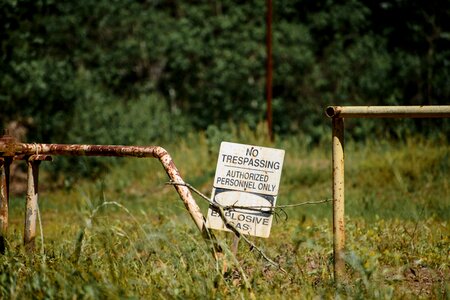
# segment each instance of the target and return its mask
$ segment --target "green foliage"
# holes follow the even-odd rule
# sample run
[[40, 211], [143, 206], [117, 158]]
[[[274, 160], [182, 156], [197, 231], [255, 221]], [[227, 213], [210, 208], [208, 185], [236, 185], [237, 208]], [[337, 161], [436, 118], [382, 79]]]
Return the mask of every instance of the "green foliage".
[[[265, 117], [265, 3], [261, 1], [242, 2], [238, 1], [184, 2], [145, 1], [119, 2], [86, 0], [73, 2], [20, 0], [0, 2], [0, 107], [0, 117], [3, 127], [13, 120], [31, 120], [29, 138], [34, 141], [51, 142], [137, 143], [142, 141], [142, 133], [146, 132], [146, 139], [175, 138], [188, 125], [204, 130], [211, 126], [225, 130], [228, 123], [243, 123], [254, 129]], [[274, 85], [273, 90], [274, 129], [279, 135], [300, 134], [316, 144], [328, 133], [328, 123], [322, 110], [329, 105], [414, 105], [447, 104], [450, 97], [449, 79], [450, 51], [448, 23], [450, 8], [448, 3], [391, 1], [375, 2], [358, 0], [329, 1], [282, 0], [274, 3], [273, 30]], [[450, 127], [447, 119], [433, 122], [421, 121], [410, 122], [391, 133], [389, 121], [361, 122], [346, 130], [358, 140], [373, 131], [383, 136], [387, 130], [394, 138], [409, 130], [432, 134], [439, 130], [448, 135]], [[139, 109], [127, 109], [139, 104], [155, 110], [156, 119], [145, 122]], [[168, 129], [165, 133], [154, 130], [155, 122]], [[119, 120], [117, 115], [126, 115], [131, 121]]]

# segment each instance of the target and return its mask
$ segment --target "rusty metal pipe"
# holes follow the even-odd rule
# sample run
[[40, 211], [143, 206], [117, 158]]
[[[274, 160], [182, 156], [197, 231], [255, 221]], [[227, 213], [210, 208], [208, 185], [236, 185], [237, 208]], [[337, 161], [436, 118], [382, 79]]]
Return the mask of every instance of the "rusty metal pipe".
[[16, 155], [32, 155], [36, 154], [55, 155], [78, 156], [105, 156], [128, 157], [153, 157], [157, 158], [167, 151], [157, 146], [133, 146], [111, 145], [93, 145], [71, 144], [40, 144], [32, 143], [34, 144], [19, 143], [17, 148]]
[[[89, 145], [67, 144], [27, 144], [23, 143], [18, 145], [16, 155], [30, 155], [35, 154], [79, 156], [108, 156], [131, 157], [153, 157], [159, 159], [169, 177], [172, 181], [183, 184], [184, 182], [169, 153], [161, 147], [157, 146], [134, 146], [112, 145]], [[180, 185], [174, 185], [174, 186], [190, 215], [197, 227], [203, 234], [206, 229], [204, 217], [190, 191], [186, 186]], [[2, 148], [0, 143], [0, 153]]]
[[[47, 160], [51, 159], [48, 155], [85, 156], [108, 156], [131, 157], [153, 157], [159, 159], [171, 181], [178, 183], [174, 186], [195, 224], [202, 234], [204, 239], [212, 241], [212, 248], [215, 259], [221, 259], [222, 255], [222, 250], [220, 246], [217, 242], [214, 235], [209, 231], [205, 225], [205, 219], [198, 206], [189, 189], [186, 185], [168, 152], [160, 146], [134, 146], [112, 145], [91, 145], [69, 144], [54, 144], [20, 143], [10, 136], [5, 133], [0, 139], [0, 158], [4, 158], [3, 162], [10, 162], [14, 159], [26, 159], [30, 156], [40, 160]], [[2, 170], [6, 170], [7, 164], [2, 164]], [[2, 197], [8, 189], [2, 188]], [[2, 182], [6, 182], [3, 178], [9, 178], [9, 172], [7, 177], [3, 176]], [[5, 212], [7, 217], [7, 206]], [[2, 199], [2, 203], [6, 203]], [[3, 187], [8, 185], [1, 185]]]
[[326, 116], [333, 118], [446, 118], [450, 117], [450, 104], [445, 106], [330, 106], [326, 108]]

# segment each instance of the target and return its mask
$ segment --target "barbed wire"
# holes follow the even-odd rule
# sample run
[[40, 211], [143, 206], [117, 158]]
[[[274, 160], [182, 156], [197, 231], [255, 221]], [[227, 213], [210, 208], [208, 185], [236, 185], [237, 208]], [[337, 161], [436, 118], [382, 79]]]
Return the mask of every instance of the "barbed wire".
[[243, 233], [230, 222], [225, 215], [225, 211], [228, 210], [244, 209], [246, 210], [263, 212], [271, 214], [274, 214], [275, 218], [279, 217], [279, 211], [285, 215], [285, 221], [289, 217], [284, 209], [297, 207], [305, 205], [321, 204], [333, 201], [333, 199], [328, 199], [316, 201], [309, 201], [293, 204], [282, 205], [274, 206], [242, 206], [234, 205], [238, 202], [232, 205], [221, 205], [221, 204], [211, 200], [210, 198], [188, 183], [182, 182], [178, 182], [170, 181], [165, 184], [169, 185], [184, 186], [191, 190], [197, 194], [204, 200], [208, 202], [211, 207], [215, 209], [218, 213], [224, 224], [226, 228], [233, 232], [238, 238], [243, 238], [246, 243], [250, 246], [250, 251], [255, 250], [267, 261], [271, 264], [275, 266], [280, 270], [285, 273], [287, 273], [281, 266], [266, 255], [264, 251], [257, 246], [244, 235], [246, 234]]
[[[220, 205], [224, 210], [243, 209], [254, 211], [264, 212], [268, 213], [272, 213], [276, 210], [283, 210], [286, 208], [291, 208], [306, 205], [320, 204], [330, 202], [334, 199], [323, 199], [325, 200], [312, 201], [308, 201], [299, 203], [282, 205], [272, 206], [239, 206], [234, 204], [232, 205]], [[194, 187], [188, 183], [182, 182], [182, 183], [170, 181], [165, 184], [170, 185], [178, 185], [185, 186], [200, 196], [210, 204], [214, 205], [219, 203], [213, 201], [207, 196]]]

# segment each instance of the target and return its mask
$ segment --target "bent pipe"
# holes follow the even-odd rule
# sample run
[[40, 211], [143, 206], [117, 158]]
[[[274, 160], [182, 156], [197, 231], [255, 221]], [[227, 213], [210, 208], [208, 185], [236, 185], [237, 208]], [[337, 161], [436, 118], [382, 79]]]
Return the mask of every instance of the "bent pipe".
[[78, 156], [95, 156], [136, 157], [140, 158], [149, 157], [158, 158], [165, 170], [167, 174], [172, 181], [181, 184], [173, 185], [179, 195], [195, 224], [202, 234], [204, 239], [213, 241], [214, 252], [222, 252], [214, 236], [206, 227], [206, 221], [189, 188], [184, 185], [184, 182], [169, 153], [164, 148], [157, 146], [134, 146], [112, 145], [93, 145], [71, 144], [53, 144], [19, 143], [9, 140], [5, 143], [3, 139], [0, 142], [0, 156], [16, 156], [39, 155], [55, 155]]
[[450, 117], [450, 105], [442, 105], [440, 106], [330, 106], [326, 108], [325, 112], [328, 117], [333, 118], [446, 118]]
[[[132, 146], [110, 145], [75, 145], [53, 144], [22, 144], [21, 154], [28, 155], [35, 154], [58, 155], [83, 156], [106, 156], [129, 157], [136, 157], [140, 158], [147, 157], [151, 157], [158, 158], [170, 179], [175, 182], [180, 183], [184, 182], [170, 155], [164, 148], [157, 146]], [[175, 185], [175, 188], [184, 204], [190, 214], [198, 229], [203, 232], [205, 225], [204, 218], [199, 208], [190, 191], [186, 186], [180, 185]]]

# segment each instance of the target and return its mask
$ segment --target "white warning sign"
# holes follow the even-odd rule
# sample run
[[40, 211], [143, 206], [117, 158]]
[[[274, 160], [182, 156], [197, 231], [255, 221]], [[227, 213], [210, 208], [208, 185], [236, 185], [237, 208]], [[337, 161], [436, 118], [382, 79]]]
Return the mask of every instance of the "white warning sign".
[[[284, 150], [226, 142], [221, 142], [212, 194], [213, 201], [223, 206], [232, 206], [237, 208], [225, 210], [225, 216], [228, 222], [232, 224], [243, 233], [256, 236], [269, 237], [272, 220], [271, 207], [275, 206], [281, 175], [284, 156]], [[214, 229], [227, 230], [224, 223], [216, 210], [210, 206], [207, 217], [207, 227]], [[248, 206], [250, 209], [243, 208]]]

